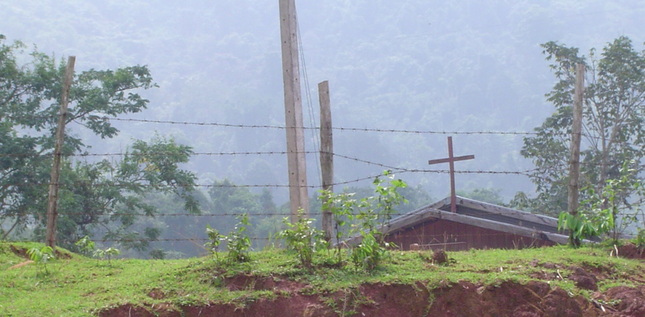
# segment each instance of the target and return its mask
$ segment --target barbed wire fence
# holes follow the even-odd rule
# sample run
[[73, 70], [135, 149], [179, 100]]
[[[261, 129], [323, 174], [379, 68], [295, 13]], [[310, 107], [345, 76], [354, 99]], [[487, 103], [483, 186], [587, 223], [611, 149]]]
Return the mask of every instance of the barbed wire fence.
[[[534, 132], [518, 131], [453, 131], [367, 128], [357, 127], [332, 127], [337, 131], [408, 134], [425, 135], [472, 135], [529, 136], [538, 134]], [[139, 119], [100, 117], [93, 117], [97, 120], [142, 123], [149, 124], [205, 126], [245, 129], [287, 129], [287, 127], [278, 125], [256, 125], [224, 123]], [[332, 153], [334, 157], [388, 170], [398, 174], [411, 173], [446, 174], [451, 172], [446, 169], [424, 169], [396, 166], [340, 153]], [[140, 217], [191, 217], [199, 219], [216, 219], [220, 217], [236, 217], [242, 213], [224, 212], [212, 213], [190, 213], [184, 212], [147, 214], [143, 213], [123, 214]], [[190, 157], [197, 156], [259, 156], [286, 155], [288, 151], [232, 151], [230, 152], [192, 152]], [[454, 173], [461, 174], [518, 175], [528, 177], [535, 177], [535, 169], [513, 171], [505, 170], [455, 170]], [[195, 186], [201, 188], [220, 188], [224, 187], [239, 188], [289, 188], [288, 184], [249, 184], [216, 183], [212, 184], [196, 184]], [[96, 157], [100, 158], [148, 155], [150, 153], [140, 154], [120, 151], [112, 153], [84, 153], [62, 154], [69, 158]], [[44, 158], [51, 157], [52, 153], [1, 153], [0, 158], [10, 158], [14, 157], [27, 158]], [[337, 186], [353, 184], [368, 180], [372, 180], [383, 175], [379, 173], [337, 182], [332, 185]], [[207, 241], [208, 239], [201, 237], [184, 237], [177, 238], [160, 238], [153, 241], [160, 242], [183, 242]], [[290, 216], [290, 212], [260, 212], [252, 215], [261, 217]], [[4, 184], [4, 186], [50, 186], [50, 182], [40, 183], [22, 183]], [[90, 186], [127, 187], [129, 184], [107, 183], [94, 182]], [[251, 237], [255, 241], [268, 241], [272, 238]], [[58, 186], [74, 186], [79, 183], [72, 182], [62, 183]], [[104, 239], [103, 242], [123, 242], [124, 240], [116, 240]], [[320, 216], [322, 212], [311, 211], [309, 215]], [[320, 189], [321, 185], [309, 185], [308, 188], [315, 189]], [[304, 151], [305, 154], [319, 154], [319, 151]], [[71, 216], [84, 214], [71, 212], [66, 214]], [[303, 129], [311, 130], [320, 128], [310, 126]], [[396, 213], [392, 216], [399, 216], [403, 213]], [[150, 186], [141, 183], [141, 187]], [[163, 151], [155, 154], [164, 155]], [[177, 188], [184, 185], [176, 184]]]

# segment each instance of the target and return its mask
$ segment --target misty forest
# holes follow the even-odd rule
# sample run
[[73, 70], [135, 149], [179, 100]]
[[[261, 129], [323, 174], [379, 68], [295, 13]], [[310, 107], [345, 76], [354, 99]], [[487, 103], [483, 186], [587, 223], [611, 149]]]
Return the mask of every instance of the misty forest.
[[[0, 11], [0, 239], [44, 241], [50, 176], [63, 79], [68, 56], [76, 56], [74, 83], [70, 91], [60, 179], [57, 243], [68, 250], [79, 251], [78, 241], [87, 236], [103, 246], [118, 246], [128, 258], [182, 258], [206, 254], [207, 228], [226, 234], [234, 229], [243, 214], [248, 215], [248, 233], [254, 250], [277, 244], [276, 233], [285, 228], [284, 218], [290, 215], [278, 1], [255, 0], [181, 1], [31, 1], [7, 0]], [[635, 0], [401, 1], [297, 1], [301, 82], [310, 213], [318, 227], [321, 213], [320, 120], [317, 83], [329, 80], [334, 142], [334, 190], [361, 198], [374, 195], [373, 180], [387, 170], [408, 185], [399, 191], [408, 202], [397, 207], [397, 216], [450, 196], [448, 164], [428, 165], [428, 161], [448, 156], [447, 136], [453, 137], [455, 155], [474, 155], [476, 159], [455, 163], [457, 195], [555, 217], [566, 210], [575, 64], [586, 64], [580, 183], [580, 199], [590, 221], [602, 216], [593, 210], [609, 210], [623, 233], [635, 233], [644, 226], [641, 210], [645, 148], [645, 3]]]

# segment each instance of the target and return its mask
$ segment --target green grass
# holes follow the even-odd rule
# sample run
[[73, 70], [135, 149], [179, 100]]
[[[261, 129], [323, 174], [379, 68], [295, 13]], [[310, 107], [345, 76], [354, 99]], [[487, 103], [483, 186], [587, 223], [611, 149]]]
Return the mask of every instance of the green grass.
[[[584, 295], [588, 292], [577, 290], [571, 281], [566, 280], [570, 267], [575, 266], [602, 271], [603, 279], [597, 284], [601, 290], [618, 285], [632, 285], [644, 280], [645, 266], [638, 261], [612, 257], [604, 249], [558, 247], [518, 250], [475, 250], [463, 252], [448, 252], [453, 263], [444, 266], [431, 263], [431, 252], [411, 252], [392, 251], [376, 271], [368, 273], [349, 268], [338, 268], [333, 266], [332, 256], [319, 256], [314, 259], [315, 269], [311, 272], [299, 267], [296, 256], [280, 249], [251, 253], [251, 262], [234, 265], [217, 264], [212, 257], [177, 260], [112, 260], [111, 265], [106, 261], [88, 258], [61, 250], [68, 258], [58, 258], [48, 264], [49, 275], [33, 264], [9, 270], [13, 266], [27, 260], [12, 253], [10, 245], [21, 248], [42, 247], [35, 243], [0, 243], [0, 316], [93, 316], [102, 309], [127, 304], [149, 307], [164, 304], [174, 307], [212, 303], [233, 303], [242, 306], [248, 301], [262, 297], [288, 296], [288, 294], [269, 290], [246, 290], [230, 291], [225, 286], [226, 279], [241, 274], [290, 280], [309, 286], [302, 291], [311, 294], [323, 294], [340, 290], [352, 290], [365, 283], [383, 283], [410, 284], [420, 281], [429, 288], [449, 285], [461, 281], [469, 281], [478, 284], [493, 285], [506, 281], [526, 282], [541, 274], [562, 275], [565, 280], [551, 279], [550, 284]], [[151, 292], [164, 295], [151, 297]], [[530, 265], [532, 261], [541, 265]], [[546, 262], [554, 264], [545, 266]]]

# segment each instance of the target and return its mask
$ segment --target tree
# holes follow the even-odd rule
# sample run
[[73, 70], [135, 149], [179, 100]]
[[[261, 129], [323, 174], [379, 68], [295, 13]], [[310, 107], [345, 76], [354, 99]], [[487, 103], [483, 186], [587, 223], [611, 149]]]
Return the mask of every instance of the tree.
[[[537, 169], [529, 175], [536, 185], [538, 196], [532, 199], [526, 198], [523, 194], [517, 195], [512, 203], [525, 206], [542, 213], [556, 215], [561, 211], [567, 210], [567, 197], [569, 145], [571, 134], [573, 94], [575, 83], [575, 65], [583, 62], [586, 66], [585, 82], [588, 83], [585, 89], [583, 108], [583, 146], [581, 150], [581, 163], [580, 180], [581, 188], [587, 186], [601, 195], [607, 181], [617, 179], [624, 162], [634, 162], [628, 167], [638, 172], [629, 175], [634, 182], [644, 169], [642, 160], [645, 155], [645, 128], [643, 120], [645, 116], [645, 52], [635, 51], [629, 38], [622, 36], [605, 46], [599, 57], [593, 48], [587, 56], [580, 56], [578, 48], [570, 47], [554, 42], [549, 42], [542, 45], [547, 60], [552, 62], [550, 66], [558, 80], [546, 97], [555, 107], [555, 112], [540, 126], [535, 129], [536, 135], [525, 137], [521, 155], [532, 160]], [[627, 186], [620, 190], [618, 201], [624, 202], [634, 191], [633, 187]], [[587, 198], [582, 191], [582, 199]]]
[[[139, 215], [154, 215], [155, 208], [143, 202], [142, 197], [148, 192], [174, 192], [184, 199], [186, 210], [198, 213], [198, 206], [188, 193], [194, 189], [195, 175], [178, 168], [178, 164], [187, 162], [192, 152], [189, 147], [176, 144], [172, 139], [155, 138], [150, 142], [136, 141], [119, 162], [104, 160], [94, 163], [74, 161], [72, 156], [85, 153], [87, 147], [80, 138], [69, 133], [65, 136], [63, 148], [64, 162], [61, 174], [61, 191], [59, 195], [59, 222], [57, 236], [62, 246], [73, 248], [77, 238], [100, 231], [105, 239], [121, 241], [125, 248], [145, 248], [147, 240], [155, 238], [159, 233], [151, 229], [142, 234], [126, 230]], [[30, 226], [39, 238], [46, 221], [45, 213], [50, 169], [65, 67], [65, 62], [57, 63], [53, 57], [34, 51], [30, 63], [19, 67], [16, 57], [23, 54], [24, 45], [19, 42], [8, 45], [0, 34], [0, 221], [9, 220], [13, 223], [1, 238], [5, 238], [14, 230], [22, 230]], [[113, 70], [86, 70], [76, 75], [70, 91], [67, 121], [79, 124], [102, 138], [112, 138], [119, 132], [109, 120], [122, 114], [136, 113], [146, 109], [148, 101], [135, 92], [156, 87], [146, 66], [133, 66]]]
[[265, 190], [260, 194], [255, 194], [250, 191], [248, 187], [238, 185], [227, 179], [222, 180], [215, 180], [209, 192], [212, 209], [211, 213], [217, 215], [218, 222], [212, 227], [224, 233], [233, 231], [238, 222], [238, 217], [243, 214], [247, 215], [250, 226], [248, 234], [254, 242], [255, 247], [263, 246], [262, 242], [266, 241], [269, 235], [276, 233], [282, 227], [280, 223], [281, 217], [275, 214], [276, 210], [272, 195], [269, 190]]
[[251, 214], [256, 214], [260, 212], [262, 206], [261, 206], [257, 195], [254, 194], [246, 187], [236, 185], [228, 179], [225, 179], [220, 181], [216, 180], [209, 191], [209, 194], [211, 199], [214, 212], [216, 213], [232, 215], [239, 215], [244, 213]]
[[[77, 162], [73, 165], [69, 161], [64, 170], [59, 197], [60, 213], [57, 231], [57, 240], [63, 246], [74, 249], [75, 242], [86, 235], [100, 235], [103, 240], [117, 242], [125, 249], [134, 249], [141, 252], [148, 249], [150, 241], [156, 240], [162, 232], [155, 226], [133, 227], [139, 217], [154, 217], [158, 209], [146, 200], [146, 196], [152, 193], [173, 194], [180, 197], [184, 202], [183, 209], [194, 214], [200, 213], [198, 204], [193, 195], [195, 176], [191, 173], [178, 168], [178, 164], [187, 162], [192, 152], [188, 146], [178, 145], [174, 141], [157, 137], [148, 142], [136, 140], [120, 161], [103, 160], [94, 164]], [[46, 203], [46, 198], [36, 206]], [[37, 238], [42, 233], [37, 230]]]

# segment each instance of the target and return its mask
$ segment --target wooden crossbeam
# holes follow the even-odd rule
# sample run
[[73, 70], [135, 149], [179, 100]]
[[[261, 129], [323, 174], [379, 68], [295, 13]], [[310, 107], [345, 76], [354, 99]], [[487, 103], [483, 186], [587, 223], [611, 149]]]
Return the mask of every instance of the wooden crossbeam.
[[460, 156], [456, 157], [453, 154], [453, 149], [452, 138], [450, 135], [448, 138], [448, 147], [449, 157], [440, 159], [429, 160], [427, 164], [431, 165], [443, 163], [449, 163], [450, 172], [451, 192], [451, 211], [456, 213], [456, 204], [455, 181], [455, 175], [454, 162], [459, 161], [470, 160], [476, 157], [473, 155]]

